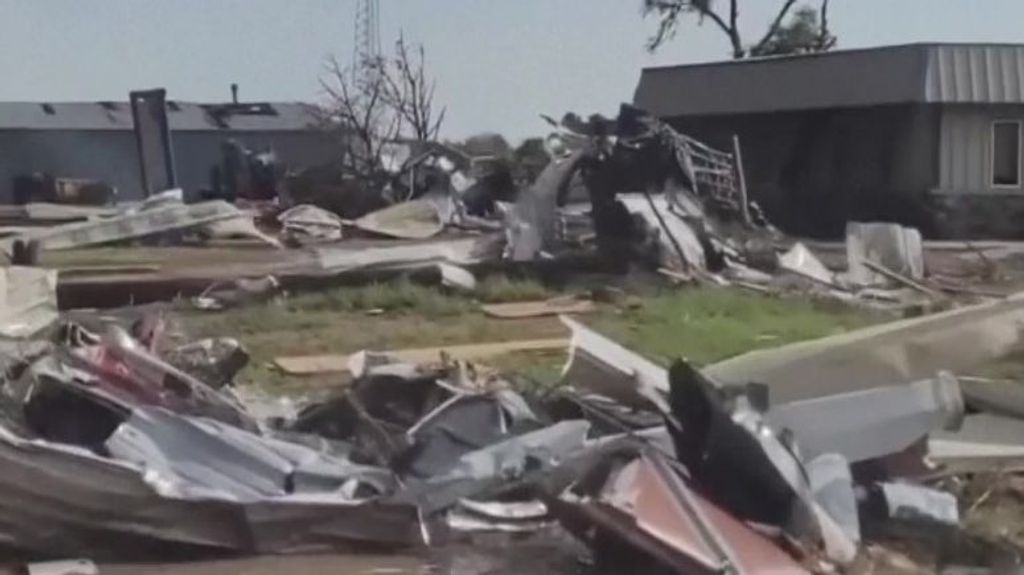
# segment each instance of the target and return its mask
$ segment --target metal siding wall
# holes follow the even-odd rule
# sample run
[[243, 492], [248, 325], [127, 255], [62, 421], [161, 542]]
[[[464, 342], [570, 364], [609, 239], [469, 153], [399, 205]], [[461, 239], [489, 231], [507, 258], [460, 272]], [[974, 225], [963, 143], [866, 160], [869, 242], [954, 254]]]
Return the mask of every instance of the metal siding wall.
[[952, 194], [987, 193], [1003, 194], [1008, 193], [1024, 193], [1024, 188], [993, 188], [990, 181], [991, 125], [994, 120], [1014, 120], [1024, 122], [1024, 106], [1014, 105], [995, 106], [947, 106], [943, 109], [940, 148], [941, 161], [939, 191]]
[[933, 103], [1021, 103], [1024, 98], [1024, 45], [983, 45], [939, 45], [930, 47], [924, 98]]
[[[0, 132], [0, 203], [9, 203], [13, 200], [12, 187], [14, 177], [40, 171], [59, 177], [91, 178], [108, 182], [117, 187], [121, 200], [134, 200], [142, 197], [137, 150], [134, 135], [131, 131], [44, 131], [10, 130]], [[235, 137], [256, 151], [272, 147], [287, 166], [295, 168], [321, 164], [336, 158], [339, 148], [324, 134], [317, 132], [209, 132], [172, 132], [172, 137], [180, 184], [190, 195], [208, 185], [210, 168], [221, 161], [220, 146], [225, 139]]]
[[751, 194], [767, 212], [769, 219], [789, 233], [840, 238], [848, 219], [901, 221], [910, 225], [918, 225], [922, 211], [920, 199], [938, 184], [940, 109], [930, 106], [891, 106], [873, 108], [742, 115], [676, 118], [671, 121], [677, 128], [711, 145], [724, 148], [730, 144], [732, 134], [740, 135], [748, 186]]
[[130, 132], [100, 131], [36, 131], [14, 130], [0, 132], [0, 202], [12, 202], [13, 177], [38, 172], [48, 173], [56, 177], [89, 178], [108, 182], [118, 188], [120, 198], [133, 198], [138, 196], [141, 187], [134, 135]]

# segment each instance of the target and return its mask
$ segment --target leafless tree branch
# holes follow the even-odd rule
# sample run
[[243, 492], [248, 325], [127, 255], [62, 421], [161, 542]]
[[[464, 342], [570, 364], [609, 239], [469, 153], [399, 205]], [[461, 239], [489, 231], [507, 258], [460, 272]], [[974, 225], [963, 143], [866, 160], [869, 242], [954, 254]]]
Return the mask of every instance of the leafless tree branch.
[[394, 56], [359, 63], [356, 70], [345, 69], [334, 56], [327, 59], [325, 73], [320, 80], [327, 102], [316, 112], [322, 123], [338, 132], [343, 146], [342, 168], [349, 174], [362, 180], [380, 184], [386, 180], [383, 157], [387, 145], [404, 137], [422, 140], [436, 140], [445, 116], [445, 108], [435, 113], [434, 105], [435, 83], [428, 78], [425, 68], [425, 51], [421, 45], [413, 51], [401, 37], [396, 44]]
[[436, 83], [428, 80], [425, 71], [425, 49], [420, 45], [413, 56], [402, 36], [396, 43], [396, 51], [393, 64], [394, 74], [385, 74], [388, 104], [403, 118], [410, 128], [412, 137], [421, 140], [433, 140], [437, 138], [445, 113], [443, 108], [435, 117], [433, 105]]
[[828, 12], [829, 0], [822, 0], [819, 19], [819, 31], [816, 49], [820, 51], [827, 51], [834, 47], [837, 41], [836, 37], [832, 35], [828, 25]]
[[701, 23], [705, 19], [709, 19], [729, 38], [732, 48], [734, 58], [742, 58], [745, 54], [738, 27], [738, 0], [730, 0], [729, 18], [728, 22], [713, 8], [713, 0], [644, 0], [644, 14], [657, 13], [660, 19], [657, 31], [647, 42], [648, 51], [654, 51], [667, 40], [674, 36], [679, 17], [685, 13], [695, 13]]
[[770, 25], [762, 39], [751, 49], [751, 54], [757, 54], [762, 52], [767, 44], [771, 41], [781, 27], [783, 21], [795, 4], [797, 0], [785, 0], [783, 5]]
[[836, 40], [828, 28], [828, 14], [829, 0], [822, 0], [818, 10], [807, 5], [810, 0], [801, 4], [796, 0], [782, 0], [779, 8], [763, 36], [757, 43], [750, 45], [743, 44], [739, 22], [740, 0], [730, 0], [727, 9], [716, 9], [715, 0], [642, 0], [644, 16], [656, 14], [659, 20], [656, 31], [647, 41], [647, 50], [654, 51], [667, 40], [675, 35], [679, 21], [687, 15], [694, 15], [700, 25], [706, 19], [710, 20], [728, 37], [734, 59], [762, 55], [826, 51], [834, 47]]

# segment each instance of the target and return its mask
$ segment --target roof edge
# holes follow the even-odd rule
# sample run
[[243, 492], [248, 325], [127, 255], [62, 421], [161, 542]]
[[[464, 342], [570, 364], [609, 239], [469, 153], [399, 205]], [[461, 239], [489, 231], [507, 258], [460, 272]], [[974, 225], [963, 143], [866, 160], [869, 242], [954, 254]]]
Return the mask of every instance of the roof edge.
[[822, 58], [856, 53], [879, 52], [914, 49], [927, 50], [944, 47], [991, 47], [1024, 48], [1024, 43], [1000, 42], [914, 42], [908, 43], [833, 50], [825, 52], [761, 56], [739, 59], [726, 59], [701, 62], [648, 66], [642, 67], [642, 72], [657, 72], [681, 69], [720, 66], [736, 66], [751, 65], [761, 63], [788, 60]]

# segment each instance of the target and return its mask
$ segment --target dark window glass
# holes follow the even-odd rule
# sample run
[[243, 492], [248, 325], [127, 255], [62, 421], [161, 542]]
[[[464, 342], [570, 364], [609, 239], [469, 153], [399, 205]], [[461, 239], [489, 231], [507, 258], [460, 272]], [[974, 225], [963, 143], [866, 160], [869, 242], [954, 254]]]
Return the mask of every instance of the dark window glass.
[[993, 124], [993, 142], [992, 181], [993, 185], [1006, 186], [1016, 186], [1020, 184], [1020, 124], [1015, 122], [998, 122]]

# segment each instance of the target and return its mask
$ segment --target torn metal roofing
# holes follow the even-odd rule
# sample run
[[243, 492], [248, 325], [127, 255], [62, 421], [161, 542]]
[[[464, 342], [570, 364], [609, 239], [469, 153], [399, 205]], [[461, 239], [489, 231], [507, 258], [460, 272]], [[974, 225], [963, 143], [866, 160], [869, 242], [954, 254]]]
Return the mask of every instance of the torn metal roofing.
[[910, 44], [853, 50], [842, 50], [820, 54], [771, 57], [644, 69], [634, 96], [635, 105], [659, 116], [735, 114], [901, 104], [1024, 104], [1024, 44]]
[[[172, 131], [302, 131], [316, 128], [317, 121], [308, 104], [289, 103], [205, 104], [190, 102], [169, 101], [167, 105], [169, 126]], [[133, 130], [131, 106], [126, 102], [66, 102], [56, 103], [34, 102], [0, 102], [0, 130]]]

